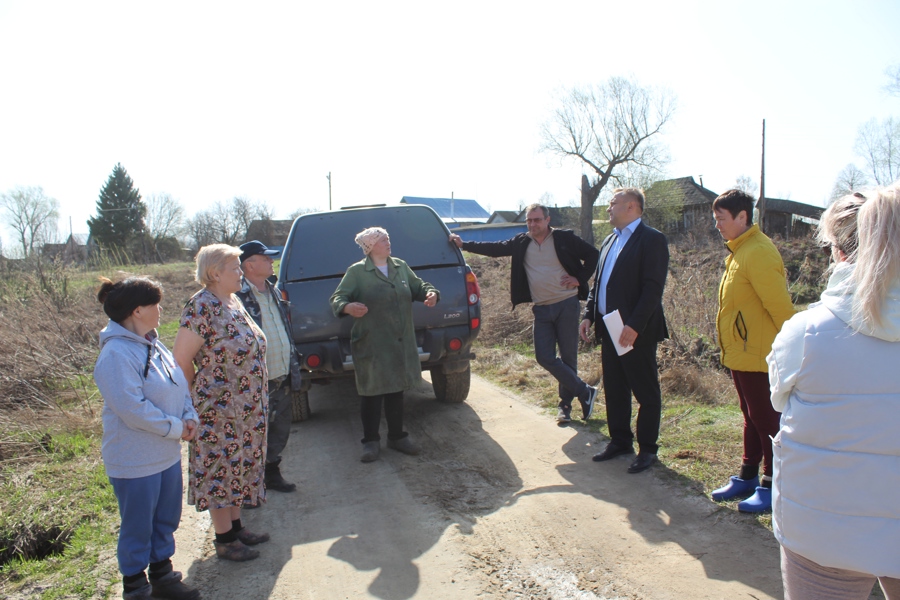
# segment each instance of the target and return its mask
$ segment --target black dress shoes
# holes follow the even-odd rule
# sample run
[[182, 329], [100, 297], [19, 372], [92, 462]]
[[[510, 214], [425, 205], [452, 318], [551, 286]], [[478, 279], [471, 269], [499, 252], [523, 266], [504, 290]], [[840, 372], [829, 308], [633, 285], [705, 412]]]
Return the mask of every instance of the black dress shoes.
[[643, 452], [639, 452], [636, 458], [628, 468], [628, 473], [639, 473], [648, 469], [657, 461], [657, 455]]
[[593, 456], [592, 460], [596, 462], [601, 462], [609, 460], [619, 455], [630, 454], [634, 453], [634, 450], [632, 446], [621, 446], [610, 442], [603, 451]]

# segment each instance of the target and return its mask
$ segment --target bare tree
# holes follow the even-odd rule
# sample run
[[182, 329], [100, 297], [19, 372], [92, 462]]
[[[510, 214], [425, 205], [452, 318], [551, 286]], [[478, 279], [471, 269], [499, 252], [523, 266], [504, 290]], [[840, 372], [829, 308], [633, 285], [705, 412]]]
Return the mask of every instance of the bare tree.
[[896, 64], [889, 67], [884, 71], [890, 82], [884, 86], [884, 90], [893, 96], [900, 96], [900, 64]]
[[185, 229], [187, 238], [198, 248], [218, 242], [218, 224], [210, 211], [199, 211], [187, 221]]
[[835, 181], [831, 195], [831, 201], [863, 188], [869, 184], [869, 180], [866, 174], [854, 164], [850, 163], [843, 168]]
[[260, 219], [272, 219], [272, 209], [264, 203], [236, 196], [229, 204], [218, 200], [210, 209], [196, 213], [188, 222], [188, 235], [198, 248], [213, 243], [223, 243], [231, 245], [237, 245], [244, 242], [251, 222]]
[[753, 197], [758, 197], [759, 188], [755, 181], [750, 176], [742, 175], [735, 180], [734, 188], [742, 191]]
[[147, 212], [145, 219], [145, 224], [148, 232], [156, 242], [164, 238], [177, 237], [186, 223], [185, 210], [179, 201], [167, 193], [151, 194], [145, 201]]
[[300, 216], [304, 214], [308, 214], [312, 213], [319, 212], [316, 208], [299, 208], [289, 214], [288, 218], [293, 221]]
[[5, 212], [7, 226], [15, 233], [24, 257], [29, 257], [34, 253], [36, 248], [56, 237], [57, 229], [59, 204], [57, 200], [46, 196], [41, 187], [18, 187], [0, 196], [0, 206]]
[[651, 173], [661, 172], [669, 159], [666, 148], [655, 137], [672, 117], [675, 109], [675, 96], [667, 90], [642, 87], [633, 78], [612, 77], [603, 84], [572, 88], [561, 93], [558, 98], [558, 106], [541, 130], [541, 151], [548, 152], [562, 158], [574, 158], [579, 160], [593, 172], [592, 176], [582, 175], [581, 204], [581, 236], [593, 244], [592, 209], [601, 191], [611, 179], [618, 184], [624, 176], [652, 179]]
[[873, 119], [861, 126], [858, 132], [855, 147], [857, 154], [864, 160], [870, 175], [877, 185], [887, 185], [895, 181], [900, 175], [900, 119], [889, 117], [881, 121]]

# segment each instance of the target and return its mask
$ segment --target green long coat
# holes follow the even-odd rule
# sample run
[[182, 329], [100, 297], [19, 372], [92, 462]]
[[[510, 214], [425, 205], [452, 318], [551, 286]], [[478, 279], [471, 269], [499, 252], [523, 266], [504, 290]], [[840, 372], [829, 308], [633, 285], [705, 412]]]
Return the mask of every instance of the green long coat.
[[[431, 284], [420, 279], [403, 260], [388, 257], [388, 277], [384, 276], [368, 256], [361, 261], [350, 266], [330, 300], [333, 312], [337, 317], [352, 318], [351, 345], [358, 394], [365, 396], [374, 396], [411, 389], [421, 381], [421, 369], [414, 330], [412, 301], [424, 301], [429, 291], [440, 294]], [[351, 302], [362, 302], [369, 310], [363, 317], [355, 318], [342, 313], [344, 306]]]

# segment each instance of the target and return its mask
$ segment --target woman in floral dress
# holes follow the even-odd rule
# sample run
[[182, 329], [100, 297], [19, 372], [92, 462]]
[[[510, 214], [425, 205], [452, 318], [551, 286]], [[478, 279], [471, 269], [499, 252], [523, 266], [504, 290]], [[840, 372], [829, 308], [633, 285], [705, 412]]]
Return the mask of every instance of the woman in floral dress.
[[268, 393], [265, 359], [266, 339], [234, 294], [241, 289], [240, 249], [224, 244], [203, 247], [197, 254], [197, 279], [204, 287], [187, 302], [182, 314], [181, 325], [174, 344], [173, 353], [191, 385], [191, 393], [200, 421], [197, 433], [189, 447], [189, 474], [188, 503], [196, 505], [198, 511], [209, 510], [215, 531], [216, 556], [226, 560], [243, 561], [258, 558], [259, 552], [248, 547], [267, 541], [268, 533], [256, 534], [243, 527], [240, 516], [243, 503], [254, 505], [266, 498], [263, 480], [265, 460]]

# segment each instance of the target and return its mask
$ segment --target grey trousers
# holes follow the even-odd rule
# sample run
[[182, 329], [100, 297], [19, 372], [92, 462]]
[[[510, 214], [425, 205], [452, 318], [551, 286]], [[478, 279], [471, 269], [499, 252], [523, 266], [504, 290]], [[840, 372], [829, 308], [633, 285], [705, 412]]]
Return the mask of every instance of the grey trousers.
[[266, 464], [278, 463], [281, 459], [280, 455], [286, 446], [289, 437], [292, 420], [292, 394], [290, 376], [286, 376], [282, 381], [269, 380], [269, 412], [267, 438]]
[[559, 407], [571, 407], [572, 400], [576, 397], [583, 401], [587, 401], [588, 387], [577, 375], [578, 330], [580, 319], [580, 304], [576, 295], [564, 300], [550, 305], [533, 305], [532, 310], [534, 316], [533, 329], [533, 339], [536, 361], [558, 381], [558, 391], [560, 399]]
[[900, 600], [900, 579], [883, 577], [878, 578], [872, 575], [849, 570], [825, 567], [781, 546], [781, 566], [785, 600], [867, 600], [877, 579], [887, 600]]

